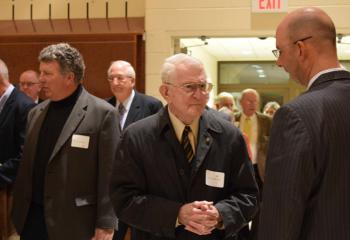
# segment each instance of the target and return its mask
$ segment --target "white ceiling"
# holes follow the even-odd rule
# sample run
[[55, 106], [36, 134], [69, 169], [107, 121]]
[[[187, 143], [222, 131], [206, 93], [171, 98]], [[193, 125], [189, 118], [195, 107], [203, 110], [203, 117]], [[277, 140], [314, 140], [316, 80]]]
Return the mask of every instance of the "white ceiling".
[[[276, 48], [275, 45], [275, 37], [262, 38], [258, 38], [254, 37], [250, 38], [209, 38], [204, 36], [196, 38], [184, 38], [180, 39], [180, 45], [182, 48], [186, 47], [189, 53], [193, 48], [199, 48], [209, 54], [213, 57], [218, 61], [238, 61], [242, 60], [251, 61], [274, 61], [275, 58], [271, 51]], [[337, 43], [338, 55], [341, 60], [350, 60], [350, 36], [342, 36], [341, 39], [341, 43]]]

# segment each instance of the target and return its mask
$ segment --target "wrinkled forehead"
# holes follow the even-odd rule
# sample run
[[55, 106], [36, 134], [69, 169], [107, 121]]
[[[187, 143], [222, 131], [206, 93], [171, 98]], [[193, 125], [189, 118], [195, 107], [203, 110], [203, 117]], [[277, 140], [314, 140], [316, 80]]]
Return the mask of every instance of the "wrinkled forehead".
[[202, 65], [194, 64], [178, 64], [176, 68], [176, 79], [173, 79], [179, 83], [194, 82], [203, 82], [207, 80], [206, 77], [205, 71]]
[[34, 82], [39, 81], [39, 80], [36, 74], [31, 72], [27, 72], [20, 75], [20, 81], [22, 82], [26, 81], [30, 81]]

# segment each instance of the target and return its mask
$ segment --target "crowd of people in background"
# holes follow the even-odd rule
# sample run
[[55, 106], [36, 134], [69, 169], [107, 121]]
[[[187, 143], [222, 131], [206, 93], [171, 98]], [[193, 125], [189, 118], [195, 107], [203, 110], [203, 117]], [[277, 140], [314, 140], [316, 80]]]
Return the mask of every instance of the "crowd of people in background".
[[9, 219], [11, 207], [13, 225], [22, 240], [68, 239], [123, 240], [129, 227], [132, 240], [163, 239], [192, 239], [273, 240], [350, 239], [350, 229], [345, 227], [349, 223], [350, 197], [348, 186], [350, 180], [347, 167], [350, 151], [345, 141], [350, 133], [349, 120], [350, 75], [339, 63], [336, 53], [334, 24], [325, 12], [317, 8], [304, 8], [293, 11], [282, 20], [276, 31], [277, 48], [274, 52], [278, 66], [283, 67], [292, 78], [307, 88], [306, 92], [286, 105], [271, 100], [261, 107], [261, 97], [257, 90], [249, 88], [242, 90], [237, 100], [232, 93], [222, 92], [217, 95], [214, 106], [206, 106], [213, 86], [208, 80], [203, 63], [194, 57], [180, 53], [165, 59], [161, 71], [159, 91], [165, 102], [138, 92], [135, 88], [137, 77], [133, 67], [128, 61], [116, 60], [106, 67], [106, 80], [109, 84], [112, 98], [101, 99], [90, 94], [82, 84], [85, 68], [83, 57], [77, 49], [65, 43], [53, 44], [46, 47], [39, 54], [39, 73], [33, 70], [25, 70], [20, 76], [17, 88], [12, 84], [6, 63], [0, 60], [0, 212], [9, 222], [0, 222], [1, 235], [8, 236], [14, 231]]

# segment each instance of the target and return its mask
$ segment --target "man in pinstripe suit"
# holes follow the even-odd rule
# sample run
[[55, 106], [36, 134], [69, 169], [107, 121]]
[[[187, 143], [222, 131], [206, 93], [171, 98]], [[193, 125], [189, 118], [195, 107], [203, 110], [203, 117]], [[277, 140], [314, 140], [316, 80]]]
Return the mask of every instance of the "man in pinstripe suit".
[[276, 43], [277, 49], [274, 53], [278, 59], [277, 64], [285, 69], [294, 80], [307, 87], [307, 91], [296, 99], [280, 108], [275, 115], [270, 137], [270, 143], [268, 153], [259, 232], [259, 240], [337, 240], [350, 239], [350, 148], [349, 144], [350, 126], [348, 122], [350, 118], [350, 73], [342, 69], [337, 58], [335, 26], [329, 16], [322, 9], [308, 7], [296, 10], [287, 15], [277, 28], [276, 35]]

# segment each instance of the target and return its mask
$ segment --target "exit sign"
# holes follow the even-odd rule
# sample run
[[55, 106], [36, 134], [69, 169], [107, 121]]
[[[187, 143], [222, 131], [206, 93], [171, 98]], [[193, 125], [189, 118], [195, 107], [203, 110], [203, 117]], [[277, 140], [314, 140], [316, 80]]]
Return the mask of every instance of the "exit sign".
[[287, 6], [288, 8], [287, 0], [252, 0], [252, 12], [259, 13], [257, 12], [264, 13], [268, 13], [283, 12], [287, 12]]

